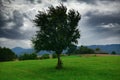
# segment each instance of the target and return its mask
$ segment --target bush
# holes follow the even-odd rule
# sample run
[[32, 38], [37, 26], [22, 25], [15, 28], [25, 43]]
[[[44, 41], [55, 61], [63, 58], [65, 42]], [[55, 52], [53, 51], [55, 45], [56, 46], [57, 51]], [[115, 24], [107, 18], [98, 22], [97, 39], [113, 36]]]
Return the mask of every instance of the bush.
[[73, 53], [78, 54], [93, 54], [94, 52], [95, 51], [85, 46], [82, 46]]
[[2, 48], [0, 46], [0, 61], [11, 61], [15, 59], [16, 57], [15, 53], [10, 50], [9, 48], [4, 48], [6, 47]]
[[115, 55], [117, 53], [114, 51], [113, 50], [111, 54]]
[[37, 59], [37, 54], [33, 53], [31, 54], [24, 53], [24, 54], [19, 56], [19, 60], [32, 60]]
[[52, 54], [52, 58], [57, 58], [57, 54], [53, 53], [55, 54]]
[[[53, 53], [55, 54], [52, 54], [52, 58], [57, 58], [57, 54]], [[67, 54], [62, 54], [60, 55], [61, 57], [66, 55]]]
[[43, 54], [41, 58], [44, 59], [49, 59], [49, 54]]
[[104, 52], [99, 53], [102, 54], [108, 54], [110, 53]]
[[66, 55], [67, 54], [61, 54], [60, 56], [62, 57]]

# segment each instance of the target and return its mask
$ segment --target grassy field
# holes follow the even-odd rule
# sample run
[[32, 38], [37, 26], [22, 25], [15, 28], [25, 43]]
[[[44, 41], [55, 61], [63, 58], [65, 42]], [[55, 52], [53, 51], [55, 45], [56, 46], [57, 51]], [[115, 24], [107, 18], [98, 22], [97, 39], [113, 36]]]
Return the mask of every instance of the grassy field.
[[62, 57], [63, 64], [64, 68], [61, 70], [56, 70], [55, 68], [57, 60], [55, 59], [37, 60], [18, 61], [8, 62], [0, 62], [0, 80], [120, 80], [120, 56], [109, 56], [91, 57], [85, 57], [73, 56], [70, 56], [66, 57]]

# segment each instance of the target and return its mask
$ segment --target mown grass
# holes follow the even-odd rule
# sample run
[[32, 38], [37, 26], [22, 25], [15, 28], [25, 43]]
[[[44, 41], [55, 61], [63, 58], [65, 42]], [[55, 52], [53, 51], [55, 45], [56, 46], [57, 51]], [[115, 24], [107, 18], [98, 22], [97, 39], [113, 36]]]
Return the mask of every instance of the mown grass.
[[0, 65], [0, 80], [120, 80], [120, 56], [111, 56], [93, 57], [86, 57], [72, 56], [68, 56], [66, 57], [62, 57], [63, 64], [64, 68], [61, 70], [56, 70], [55, 68], [57, 60], [58, 59], [54, 59], [38, 60], [33, 60], [21, 61], [5, 62], [1, 62]]

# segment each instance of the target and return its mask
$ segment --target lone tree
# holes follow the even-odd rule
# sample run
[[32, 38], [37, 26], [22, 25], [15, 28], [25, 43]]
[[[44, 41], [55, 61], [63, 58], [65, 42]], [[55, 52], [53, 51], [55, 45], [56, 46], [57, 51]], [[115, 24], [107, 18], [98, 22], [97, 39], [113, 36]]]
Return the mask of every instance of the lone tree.
[[81, 19], [81, 16], [78, 11], [76, 11], [73, 9], [72, 9], [67, 12], [67, 8], [62, 4], [59, 6], [54, 7], [52, 6], [48, 7], [48, 10], [46, 11], [39, 11], [39, 12], [36, 16], [36, 18], [32, 21], [34, 21], [36, 25], [39, 29], [36, 33], [35, 37], [33, 37], [32, 42], [34, 47], [37, 52], [39, 52], [41, 50], [47, 50], [51, 51], [49, 50], [55, 51], [56, 55], [57, 53], [58, 62], [56, 67], [57, 69], [61, 69], [62, 67], [62, 63], [60, 58], [60, 54], [61, 54], [63, 50], [70, 46], [72, 44], [78, 43], [77, 39], [80, 38], [80, 34], [78, 28], [77, 28], [79, 20]]

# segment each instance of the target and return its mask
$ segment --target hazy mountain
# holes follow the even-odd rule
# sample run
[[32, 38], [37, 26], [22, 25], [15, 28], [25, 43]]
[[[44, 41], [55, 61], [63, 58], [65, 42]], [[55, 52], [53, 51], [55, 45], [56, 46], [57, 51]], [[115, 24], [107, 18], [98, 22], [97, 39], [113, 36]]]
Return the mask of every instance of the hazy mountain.
[[[31, 48], [27, 49], [25, 49], [20, 47], [16, 47], [11, 50], [18, 55], [20, 55], [26, 53], [30, 54], [31, 53], [35, 52], [35, 50]], [[43, 50], [39, 52], [38, 55], [47, 54], [54, 53], [51, 51], [47, 51]]]
[[[113, 51], [114, 51], [119, 54], [120, 54], [120, 44], [113, 44], [109, 45], [96, 45], [86, 46], [92, 49], [100, 48], [100, 50], [110, 53]], [[11, 50], [16, 53], [18, 55], [25, 53], [33, 53], [34, 51], [34, 49], [30, 48], [29, 49], [25, 49], [20, 47], [16, 47]], [[47, 54], [54, 53], [51, 51], [47, 51], [43, 50], [39, 52], [38, 55], [46, 54], [47, 52]], [[67, 51], [65, 50], [62, 52], [65, 53]]]
[[25, 49], [20, 47], [16, 47], [11, 50], [18, 55], [20, 55], [26, 53], [33, 53], [34, 51], [34, 49]]
[[113, 51], [114, 51], [118, 54], [120, 54], [120, 44], [113, 44], [109, 45], [96, 45], [86, 46], [92, 49], [100, 48], [100, 50], [110, 53]]

